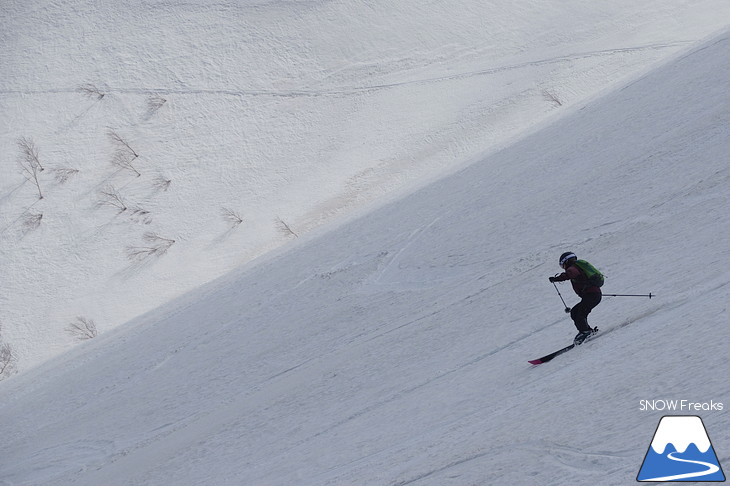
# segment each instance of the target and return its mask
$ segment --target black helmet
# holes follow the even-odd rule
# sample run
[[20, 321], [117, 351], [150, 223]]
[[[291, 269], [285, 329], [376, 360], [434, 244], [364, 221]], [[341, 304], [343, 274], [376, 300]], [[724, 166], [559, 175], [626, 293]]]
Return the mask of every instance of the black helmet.
[[559, 262], [560, 266], [564, 268], [565, 263], [573, 259], [577, 259], [577, 256], [572, 252], [564, 252], [560, 257]]

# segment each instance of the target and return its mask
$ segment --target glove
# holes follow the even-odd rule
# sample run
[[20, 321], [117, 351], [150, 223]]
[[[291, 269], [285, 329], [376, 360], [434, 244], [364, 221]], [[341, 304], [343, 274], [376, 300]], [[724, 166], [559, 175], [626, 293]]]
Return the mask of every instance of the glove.
[[548, 278], [551, 283], [557, 282], [560, 281], [556, 278], [558, 277], [553, 276]]

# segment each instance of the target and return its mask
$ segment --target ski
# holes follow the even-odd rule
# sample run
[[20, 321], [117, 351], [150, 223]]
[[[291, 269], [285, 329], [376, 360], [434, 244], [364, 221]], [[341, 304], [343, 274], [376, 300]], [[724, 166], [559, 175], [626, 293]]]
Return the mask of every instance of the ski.
[[[549, 354], [540, 358], [532, 360], [528, 360], [529, 364], [537, 365], [545, 363], [550, 361], [556, 357], [567, 352], [576, 347], [575, 343], [570, 345]], [[595, 338], [598, 331], [597, 327], [593, 329], [593, 333], [582, 343], [584, 343]]]
[[572, 344], [559, 350], [537, 359], [527, 361], [531, 364], [536, 365], [548, 362], [560, 355], [574, 348], [576, 344]]

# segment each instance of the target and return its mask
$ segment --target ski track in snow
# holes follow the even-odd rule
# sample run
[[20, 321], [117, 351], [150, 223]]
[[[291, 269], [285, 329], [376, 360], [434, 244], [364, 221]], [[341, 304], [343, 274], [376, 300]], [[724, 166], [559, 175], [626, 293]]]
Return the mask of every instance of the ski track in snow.
[[[180, 88], [141, 88], [129, 89], [111, 86], [107, 87], [105, 91], [110, 94], [157, 95], [206, 95], [239, 97], [260, 96], [282, 97], [284, 98], [338, 96], [398, 88], [415, 85], [423, 85], [441, 83], [456, 80], [492, 75], [509, 71], [586, 59], [609, 56], [637, 53], [650, 50], [676, 49], [690, 45], [697, 41], [689, 40], [679, 41], [630, 47], [616, 48], [572, 54], [539, 60], [471, 71], [443, 76], [392, 83], [323, 89], [319, 90], [292, 90], [204, 89], [192, 87]], [[78, 92], [77, 88], [60, 88], [44, 90], [0, 90], [0, 94], [17, 95], [72, 94]]]

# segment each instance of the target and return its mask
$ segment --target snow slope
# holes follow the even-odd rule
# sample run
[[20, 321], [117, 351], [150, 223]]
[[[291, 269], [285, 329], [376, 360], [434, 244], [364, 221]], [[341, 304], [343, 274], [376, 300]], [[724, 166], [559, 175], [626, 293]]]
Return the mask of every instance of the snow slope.
[[[299, 236], [379, 200], [403, 194], [475, 161], [591, 97], [627, 81], [727, 24], [730, 6], [725, 0], [667, 0], [602, 2], [525, 0], [506, 3], [474, 1], [223, 1], [167, 2], [146, 0], [122, 1], [3, 1], [0, 58], [0, 320], [3, 342], [13, 347], [18, 371], [26, 371], [74, 345], [77, 338], [65, 331], [79, 317], [94, 321], [102, 334], [293, 239], [280, 220]], [[42, 197], [20, 171], [18, 139], [32, 141], [46, 170], [39, 174]], [[149, 258], [133, 258], [133, 251], [163, 248]], [[120, 157], [128, 162], [132, 154], [134, 171], [111, 164]], [[77, 171], [64, 184], [57, 180], [69, 169]], [[112, 141], [110, 131], [122, 138], [130, 147]], [[241, 218], [241, 224], [223, 215], [226, 210]], [[117, 194], [124, 203], [112, 200], [103, 194]]]
[[[683, 398], [728, 403], [727, 304], [730, 294], [728, 227], [730, 120], [730, 29], [627, 84], [567, 113], [526, 137], [450, 175], [342, 225], [310, 232], [293, 243], [15, 378], [0, 386], [0, 484], [9, 485], [200, 485], [397, 485], [572, 484], [623, 485], [633, 483], [662, 412], [640, 411], [640, 399]], [[557, 258], [566, 249], [590, 260], [607, 273], [606, 293], [656, 293], [656, 299], [606, 298], [590, 319], [605, 331], [602, 336], [546, 365], [531, 368], [526, 361], [567, 343], [575, 333], [547, 277], [558, 271]], [[721, 463], [730, 463], [730, 420], [725, 412], [700, 412]], [[563, 286], [569, 305], [576, 300]]]

